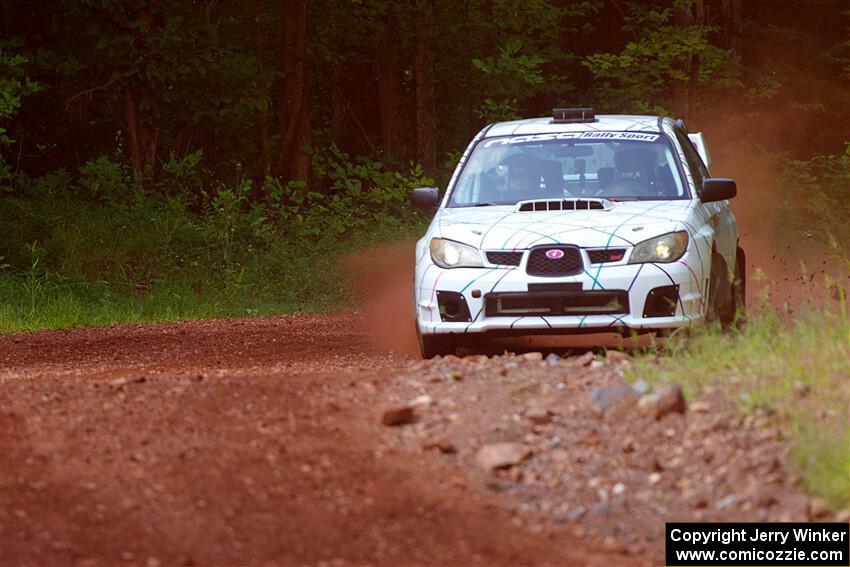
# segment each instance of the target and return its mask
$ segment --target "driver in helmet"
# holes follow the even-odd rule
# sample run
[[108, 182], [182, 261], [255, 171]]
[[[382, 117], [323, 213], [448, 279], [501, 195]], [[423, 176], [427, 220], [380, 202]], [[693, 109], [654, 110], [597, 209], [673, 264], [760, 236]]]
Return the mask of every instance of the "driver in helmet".
[[521, 154], [516, 154], [504, 160], [503, 165], [507, 166], [507, 170], [504, 190], [506, 197], [517, 200], [524, 200], [536, 198], [540, 190], [540, 170], [536, 159], [530, 156]]

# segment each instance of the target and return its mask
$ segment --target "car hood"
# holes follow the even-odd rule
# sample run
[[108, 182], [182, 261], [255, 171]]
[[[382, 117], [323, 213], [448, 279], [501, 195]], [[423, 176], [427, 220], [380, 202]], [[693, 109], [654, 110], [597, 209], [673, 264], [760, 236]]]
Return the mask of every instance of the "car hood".
[[465, 243], [487, 250], [524, 249], [539, 245], [558, 243], [573, 244], [584, 247], [628, 246], [655, 236], [683, 228], [692, 209], [692, 200], [671, 201], [638, 201], [616, 202], [607, 210], [579, 210], [518, 212], [515, 206], [496, 206], [440, 209], [434, 221], [432, 235]]

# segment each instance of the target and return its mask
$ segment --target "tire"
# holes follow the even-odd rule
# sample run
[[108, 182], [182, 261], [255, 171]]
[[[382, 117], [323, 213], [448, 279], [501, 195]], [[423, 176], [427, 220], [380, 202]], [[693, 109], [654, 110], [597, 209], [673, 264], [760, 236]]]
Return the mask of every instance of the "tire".
[[419, 340], [420, 352], [423, 359], [428, 359], [440, 356], [454, 355], [456, 352], [456, 347], [453, 338], [449, 335], [438, 334], [424, 335], [420, 333], [417, 324], [417, 333]]
[[726, 263], [722, 256], [714, 252], [712, 256], [712, 264], [709, 282], [708, 304], [706, 310], [706, 318], [709, 323], [719, 322], [722, 328], [727, 328], [732, 325], [735, 315], [735, 308], [733, 300], [733, 286], [729, 278]]
[[418, 322], [418, 311], [416, 307], [416, 299], [414, 294], [413, 311], [413, 316], [416, 333], [420, 349], [420, 353], [423, 359], [428, 359], [440, 356], [452, 355], [456, 354], [456, 346], [451, 335], [439, 334], [423, 335], [420, 330]]
[[732, 298], [733, 314], [732, 326], [742, 330], [746, 322], [746, 255], [744, 250], [739, 246], [736, 251], [736, 261], [734, 278], [732, 282], [731, 293]]

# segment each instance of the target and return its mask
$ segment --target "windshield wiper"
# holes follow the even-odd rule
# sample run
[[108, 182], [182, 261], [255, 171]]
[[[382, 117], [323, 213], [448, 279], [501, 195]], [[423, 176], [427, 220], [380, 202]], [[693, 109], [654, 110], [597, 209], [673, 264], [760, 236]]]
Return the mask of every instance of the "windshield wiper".
[[477, 203], [473, 205], [474, 207], [493, 206], [498, 206], [498, 203], [492, 202], [480, 202], [482, 203]]

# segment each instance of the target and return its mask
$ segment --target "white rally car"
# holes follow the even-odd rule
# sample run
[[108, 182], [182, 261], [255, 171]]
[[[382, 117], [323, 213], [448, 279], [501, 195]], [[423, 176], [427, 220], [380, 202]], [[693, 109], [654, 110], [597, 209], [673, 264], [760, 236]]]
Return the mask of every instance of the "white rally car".
[[737, 195], [734, 180], [710, 177], [708, 151], [701, 134], [688, 134], [683, 121], [651, 116], [594, 115], [592, 109], [555, 109], [550, 117], [492, 124], [479, 132], [464, 153], [440, 201], [437, 188], [416, 188], [410, 196], [414, 206], [437, 211], [424, 237], [417, 243], [414, 297], [417, 333], [424, 358], [453, 353], [458, 346], [475, 345], [494, 337], [612, 333], [622, 336], [663, 332], [712, 320], [729, 325], [744, 306], [745, 261], [735, 220], [727, 200]]

